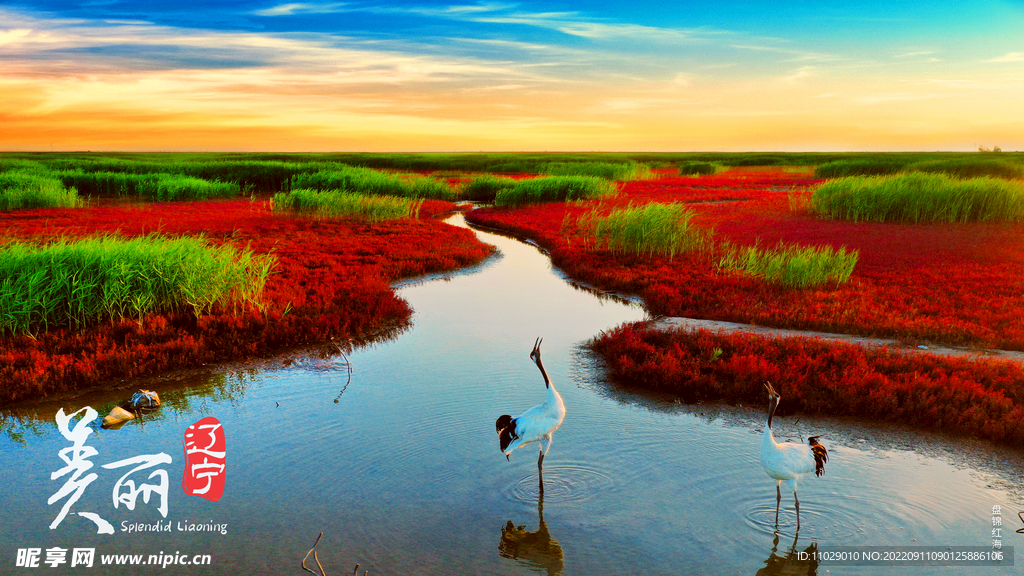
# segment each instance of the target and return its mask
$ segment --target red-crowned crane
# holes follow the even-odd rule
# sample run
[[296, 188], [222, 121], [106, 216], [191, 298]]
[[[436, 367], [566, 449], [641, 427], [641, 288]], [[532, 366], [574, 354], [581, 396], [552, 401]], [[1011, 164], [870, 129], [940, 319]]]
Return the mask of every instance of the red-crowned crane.
[[797, 517], [797, 531], [800, 527], [799, 500], [797, 496], [797, 483], [811, 472], [821, 477], [824, 470], [824, 464], [828, 461], [827, 450], [818, 441], [819, 436], [808, 437], [808, 444], [789, 442], [777, 443], [771, 429], [773, 417], [781, 397], [770, 384], [766, 382], [765, 386], [769, 395], [769, 411], [761, 446], [760, 459], [765, 472], [777, 482], [776, 527], [778, 523], [778, 515], [781, 498], [781, 484], [785, 482], [788, 490], [793, 492]]
[[[496, 422], [496, 430], [499, 437], [501, 450], [508, 460], [511, 452], [520, 447], [533, 442], [538, 442], [540, 447], [537, 469], [542, 470], [543, 460], [553, 441], [552, 434], [562, 423], [566, 410], [562, 399], [550, 381], [542, 363], [540, 346], [543, 339], [538, 338], [529, 357], [536, 363], [543, 377], [547, 392], [547, 397], [543, 403], [526, 411], [516, 418], [506, 414], [499, 417]], [[548, 441], [545, 447], [543, 440]], [[540, 491], [543, 493], [543, 484]]]

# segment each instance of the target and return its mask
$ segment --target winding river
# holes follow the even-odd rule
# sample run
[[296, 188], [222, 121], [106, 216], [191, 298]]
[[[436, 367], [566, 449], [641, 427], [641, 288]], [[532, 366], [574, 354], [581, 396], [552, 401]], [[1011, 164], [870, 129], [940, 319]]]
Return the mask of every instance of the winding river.
[[[92, 406], [102, 416], [140, 385], [120, 382], [121, 389], [5, 412], [0, 449], [6, 480], [0, 490], [1, 573], [82, 574], [152, 574], [155, 567], [100, 565], [123, 554], [162, 555], [170, 574], [304, 574], [299, 564], [322, 532], [315, 554], [328, 574], [349, 574], [357, 563], [372, 576], [419, 574], [826, 574], [882, 574], [891, 568], [810, 564], [802, 553], [835, 546], [969, 547], [992, 551], [997, 517], [1003, 551], [1024, 543], [1018, 511], [1024, 510], [1023, 455], [986, 444], [839, 419], [784, 418], [776, 420], [777, 437], [799, 439], [818, 433], [831, 454], [824, 476], [800, 484], [802, 530], [797, 533], [791, 495], [786, 494], [776, 530], [774, 485], [757, 460], [766, 406], [689, 405], [611, 386], [583, 343], [599, 331], [645, 317], [642, 307], [623, 299], [598, 295], [570, 284], [533, 245], [478, 230], [479, 237], [501, 251], [481, 265], [455, 273], [399, 284], [396, 289], [415, 309], [412, 326], [340, 355], [305, 354], [290, 359], [215, 368], [148, 381], [165, 399], [165, 407], [118, 430], [99, 430], [87, 439], [96, 476], [55, 529], [49, 529], [68, 496], [48, 504], [69, 477], [51, 478], [64, 465], [59, 454], [72, 443], [56, 431], [54, 413]], [[536, 337], [542, 337], [545, 366], [569, 411], [545, 461], [541, 500], [534, 445], [513, 453], [509, 462], [500, 454], [493, 420], [502, 413], [516, 414], [544, 400], [543, 380], [528, 356]], [[188, 426], [208, 415], [221, 421], [227, 442], [226, 489], [216, 502], [183, 493], [183, 434]], [[169, 454], [166, 516], [139, 495], [132, 510], [113, 506], [112, 490], [123, 472], [101, 468], [106, 463], [155, 452]], [[900, 574], [1011, 574], [1019, 567], [899, 567]], [[95, 550], [94, 567], [70, 566], [74, 548]], [[102, 536], [80, 510], [100, 514], [116, 531]], [[39, 548], [37, 571], [16, 567]], [[65, 548], [68, 562], [51, 567], [46, 559]], [[168, 526], [171, 531], [125, 531], [138, 526]], [[209, 566], [182, 565], [205, 556]], [[139, 471], [136, 483], [158, 482]], [[311, 554], [305, 565], [320, 573]]]

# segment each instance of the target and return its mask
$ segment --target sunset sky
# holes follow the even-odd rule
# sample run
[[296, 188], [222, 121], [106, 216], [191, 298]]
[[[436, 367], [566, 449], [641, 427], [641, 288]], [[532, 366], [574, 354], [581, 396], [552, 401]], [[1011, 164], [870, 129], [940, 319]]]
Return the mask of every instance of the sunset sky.
[[0, 0], [0, 150], [253, 151], [473, 151], [484, 150], [735, 151], [976, 150], [979, 145], [1024, 151], [1024, 2], [984, 0], [909, 2], [859, 1], [829, 2], [724, 0], [692, 3], [639, 0], [628, 2], [382, 2], [138, 0]]

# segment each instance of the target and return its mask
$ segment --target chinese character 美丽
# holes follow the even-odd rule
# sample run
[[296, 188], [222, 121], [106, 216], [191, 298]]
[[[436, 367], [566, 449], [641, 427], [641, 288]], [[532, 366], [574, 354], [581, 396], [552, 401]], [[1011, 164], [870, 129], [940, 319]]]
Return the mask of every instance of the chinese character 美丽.
[[[73, 442], [73, 446], [61, 450], [58, 455], [65, 462], [66, 466], [52, 473], [51, 480], [55, 480], [68, 474], [72, 475], [60, 489], [47, 500], [47, 504], [51, 505], [61, 499], [67, 497], [62, 508], [50, 526], [51, 530], [56, 528], [64, 519], [70, 510], [71, 506], [79, 500], [88, 485], [98, 477], [96, 473], [81, 476], [94, 465], [88, 459], [98, 453], [96, 449], [85, 444], [93, 430], [89, 425], [97, 416], [97, 412], [88, 406], [66, 416], [62, 407], [56, 414], [56, 423], [61, 434], [68, 440]], [[80, 512], [77, 514], [93, 521], [97, 526], [97, 534], [114, 534], [113, 526], [97, 514], [88, 512]], [[73, 430], [69, 427], [71, 420], [79, 414], [83, 415], [75, 424]]]
[[133, 473], [160, 464], [168, 464], [172, 462], [171, 457], [164, 453], [149, 455], [143, 455], [103, 465], [104, 469], [113, 469], [138, 464], [121, 477], [115, 485], [113, 491], [113, 507], [118, 508], [119, 504], [125, 504], [129, 510], [134, 510], [137, 498], [141, 492], [144, 503], [149, 503], [152, 494], [156, 493], [160, 498], [158, 509], [163, 518], [167, 516], [168, 477], [166, 470], [155, 470], [147, 477], [152, 480], [155, 476], [159, 478], [159, 484], [149, 484], [143, 483], [137, 487], [134, 481], [127, 478]]

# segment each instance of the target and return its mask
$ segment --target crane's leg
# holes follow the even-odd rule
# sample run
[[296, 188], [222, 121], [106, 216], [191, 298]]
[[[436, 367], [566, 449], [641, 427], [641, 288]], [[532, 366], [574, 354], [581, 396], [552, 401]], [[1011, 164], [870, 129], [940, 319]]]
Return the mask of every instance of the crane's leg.
[[775, 527], [778, 528], [778, 521], [779, 511], [781, 500], [781, 481], [777, 481], [777, 504], [776, 508]]
[[539, 485], [539, 509], [542, 519], [542, 507], [544, 491], [543, 478], [543, 471], [540, 467], [538, 471]]
[[[550, 448], [553, 441], [553, 437], [549, 435], [543, 437], [538, 441], [538, 445], [540, 450], [538, 461], [538, 468], [542, 467], [542, 464], [547, 452]], [[547, 446], [544, 446], [544, 440], [547, 439]]]
[[797, 517], [797, 530], [801, 529], [800, 528], [800, 523], [799, 504], [799, 500], [797, 496], [797, 493], [794, 489], [794, 495], [795, 505]]

